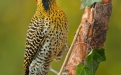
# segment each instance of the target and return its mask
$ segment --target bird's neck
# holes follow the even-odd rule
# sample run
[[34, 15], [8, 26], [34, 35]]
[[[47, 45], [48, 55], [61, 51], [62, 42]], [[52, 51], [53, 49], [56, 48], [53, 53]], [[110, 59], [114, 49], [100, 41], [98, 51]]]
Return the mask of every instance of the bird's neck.
[[52, 9], [55, 5], [56, 7], [56, 1], [54, 0], [37, 0], [37, 7], [40, 9], [42, 9], [47, 10], [45, 11]]

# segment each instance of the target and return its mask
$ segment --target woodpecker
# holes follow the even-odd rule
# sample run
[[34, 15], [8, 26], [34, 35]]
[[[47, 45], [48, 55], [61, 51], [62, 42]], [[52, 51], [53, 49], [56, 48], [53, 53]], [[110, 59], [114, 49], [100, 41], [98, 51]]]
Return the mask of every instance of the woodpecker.
[[65, 14], [61, 8], [56, 4], [56, 0], [36, 0], [37, 2], [37, 8], [35, 13], [31, 20], [30, 24], [28, 28], [26, 40], [25, 52], [24, 57], [24, 69], [25, 75], [48, 75], [48, 73], [50, 66], [51, 62], [55, 59], [60, 59], [61, 56], [63, 51], [67, 49], [68, 30], [67, 19], [67, 18]]

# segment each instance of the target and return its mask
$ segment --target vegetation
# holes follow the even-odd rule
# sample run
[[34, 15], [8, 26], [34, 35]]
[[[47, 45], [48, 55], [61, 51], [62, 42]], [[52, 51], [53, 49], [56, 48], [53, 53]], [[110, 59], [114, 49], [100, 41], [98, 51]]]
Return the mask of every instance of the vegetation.
[[[23, 75], [23, 62], [25, 43], [26, 32], [31, 18], [34, 14], [36, 9], [36, 1], [34, 0], [1, 0], [0, 3], [0, 67], [0, 75]], [[107, 39], [105, 44], [105, 48], [106, 62], [102, 62], [99, 66], [98, 70], [97, 70], [95, 75], [121, 75], [121, 62], [120, 58], [121, 56], [120, 52], [121, 48], [121, 23], [120, 19], [121, 15], [121, 8], [120, 10], [121, 4], [121, 0], [113, 0], [112, 2], [113, 6], [113, 10], [112, 15], [110, 19], [109, 26], [108, 34], [107, 35]], [[84, 9], [80, 10], [80, 6], [81, 4], [80, 0], [57, 0], [58, 3], [60, 7], [64, 10], [67, 15], [69, 24], [69, 40], [68, 44], [70, 45], [74, 36], [74, 34], [77, 28], [80, 23], [82, 14], [83, 14]], [[53, 62], [52, 64], [53, 68], [58, 70], [59, 71], [62, 61], [63, 63], [64, 55], [62, 59], [62, 60], [58, 62]], [[54, 75], [51, 71], [50, 74], [50, 75]], [[60, 65], [57, 64], [59, 63]]]

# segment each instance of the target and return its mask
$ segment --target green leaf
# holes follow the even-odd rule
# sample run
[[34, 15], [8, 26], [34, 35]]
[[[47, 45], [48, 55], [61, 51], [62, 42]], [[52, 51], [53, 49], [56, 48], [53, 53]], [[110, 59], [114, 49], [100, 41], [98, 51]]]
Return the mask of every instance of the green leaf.
[[77, 66], [76, 75], [91, 75], [91, 70], [90, 69], [86, 67], [81, 64], [80, 64]]
[[86, 63], [84, 67], [82, 64], [79, 64], [76, 71], [76, 75], [94, 75], [98, 67], [100, 62], [107, 60], [106, 59], [105, 55], [104, 50], [102, 47], [101, 49], [97, 49], [91, 50], [91, 51], [87, 56], [85, 59], [85, 63]]
[[91, 70], [92, 74], [93, 75], [94, 75], [98, 67], [100, 62], [107, 60], [106, 59], [105, 55], [104, 50], [103, 48], [99, 49], [95, 49], [90, 52], [86, 58], [86, 63], [87, 63], [86, 67], [87, 67]]
[[101, 2], [103, 0], [82, 0], [82, 3], [81, 8], [83, 8], [87, 6], [91, 6], [93, 3], [97, 2]]

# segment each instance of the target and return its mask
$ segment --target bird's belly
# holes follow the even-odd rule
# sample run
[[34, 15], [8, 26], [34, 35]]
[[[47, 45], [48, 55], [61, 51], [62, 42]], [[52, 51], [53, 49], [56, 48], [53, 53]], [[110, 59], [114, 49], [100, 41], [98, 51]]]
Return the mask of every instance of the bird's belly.
[[[40, 49], [37, 53], [35, 57], [30, 66], [30, 70], [37, 69], [35, 70], [40, 70], [37, 72], [43, 73], [48, 73], [44, 71], [48, 71], [49, 69], [50, 64], [55, 57], [59, 54], [59, 51], [60, 53], [63, 47], [67, 42], [68, 31], [67, 31], [66, 27], [64, 28], [60, 27], [63, 29], [54, 29], [47, 32], [49, 34], [47, 34], [43, 43], [40, 48]], [[47, 74], [43, 74], [45, 75]], [[54, 31], [55, 30], [57, 31]]]
[[[67, 41], [65, 40], [66, 38], [66, 36], [62, 35], [57, 35], [50, 37], [48, 34], [48, 37], [45, 41], [45, 42], [42, 47], [42, 49], [41, 47], [38, 55], [39, 59], [40, 58], [43, 60], [50, 62], [55, 58], [62, 49], [62, 48], [65, 44]], [[51, 35], [51, 34], [50, 33], [50, 35]]]

